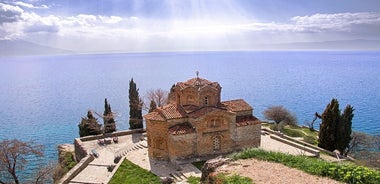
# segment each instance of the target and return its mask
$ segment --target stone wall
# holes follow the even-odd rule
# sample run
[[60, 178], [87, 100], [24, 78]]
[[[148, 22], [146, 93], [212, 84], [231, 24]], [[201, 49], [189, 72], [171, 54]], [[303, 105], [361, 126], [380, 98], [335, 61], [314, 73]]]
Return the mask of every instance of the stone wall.
[[260, 146], [261, 138], [261, 124], [260, 123], [256, 124], [237, 127], [237, 148], [240, 149], [248, 148], [253, 147], [258, 147]]
[[[197, 155], [200, 156], [225, 153], [232, 152], [234, 149], [235, 144], [233, 138], [235, 133], [234, 128], [235, 130], [235, 114], [231, 113], [227, 113], [221, 110], [210, 112], [207, 115], [203, 116], [193, 123], [195, 125], [197, 132]], [[219, 140], [220, 149], [214, 149], [216, 139], [220, 139]], [[214, 119], [218, 119], [220, 122], [218, 126], [212, 126]]]
[[151, 157], [161, 159], [168, 159], [167, 141], [168, 131], [168, 123], [164, 122], [156, 121], [147, 121], [147, 127], [148, 127], [147, 131], [148, 147], [148, 151], [149, 157]]
[[83, 146], [82, 141], [80, 138], [75, 138], [74, 140], [75, 156], [76, 161], [78, 162], [88, 155], [86, 148]]
[[196, 144], [195, 142], [196, 138], [196, 134], [194, 133], [188, 133], [190, 134], [176, 135], [169, 135], [168, 140], [168, 146], [169, 144], [168, 150], [170, 158], [169, 158], [172, 163], [178, 158], [181, 159], [185, 159], [191, 157], [193, 157], [196, 153]]

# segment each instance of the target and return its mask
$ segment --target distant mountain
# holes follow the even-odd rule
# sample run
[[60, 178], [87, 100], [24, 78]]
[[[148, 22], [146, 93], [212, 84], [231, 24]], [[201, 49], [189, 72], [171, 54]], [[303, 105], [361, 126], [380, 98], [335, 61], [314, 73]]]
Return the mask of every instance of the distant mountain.
[[359, 39], [355, 40], [343, 40], [335, 41], [313, 42], [298, 42], [279, 44], [264, 44], [259, 46], [260, 49], [269, 50], [370, 50], [380, 50], [380, 40], [372, 40]]
[[63, 54], [67, 54], [71, 53], [71, 51], [45, 46], [33, 43], [22, 40], [0, 40], [0, 57], [3, 56], [13, 56], [34, 55], [50, 55]]

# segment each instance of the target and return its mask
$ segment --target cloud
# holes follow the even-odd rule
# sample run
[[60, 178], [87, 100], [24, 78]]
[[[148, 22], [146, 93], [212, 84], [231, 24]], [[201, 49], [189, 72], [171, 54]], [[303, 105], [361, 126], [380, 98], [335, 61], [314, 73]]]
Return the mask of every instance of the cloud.
[[290, 19], [294, 22], [294, 26], [298, 28], [298, 30], [303, 31], [313, 32], [332, 31], [349, 31], [353, 30], [358, 27], [365, 25], [380, 25], [380, 13], [368, 12], [361, 12], [359, 13], [349, 13], [327, 14], [317, 14], [309, 16], [297, 16]]
[[[202, 48], [214, 49], [223, 48], [249, 48], [254, 43], [278, 43], [297, 40], [309, 40], [322, 38], [326, 40], [348, 38], [352, 35], [365, 35], [380, 38], [380, 13], [369, 12], [326, 14], [318, 14], [303, 16], [295, 16], [283, 22], [269, 22], [252, 19], [240, 19], [232, 16], [227, 19], [210, 16], [213, 18], [198, 18], [180, 17], [164, 18], [128, 16], [110, 16], [84, 13], [70, 16], [41, 14], [36, 13], [48, 8], [44, 5], [38, 6], [18, 1], [10, 4], [0, 3], [0, 39], [15, 39], [19, 38], [32, 40], [54, 46], [59, 43], [59, 47], [67, 49], [77, 49], [100, 50], [104, 49], [154, 50], [160, 50]], [[46, 40], [53, 40], [58, 43], [49, 42]]]
[[31, 9], [47, 9], [50, 8], [46, 5], [35, 6], [35, 5], [19, 1], [18, 1], [14, 3], [13, 4], [15, 5]]
[[6, 4], [0, 3], [0, 24], [7, 22], [13, 22], [18, 21], [21, 14], [24, 13], [24, 10], [17, 6], [14, 6]]

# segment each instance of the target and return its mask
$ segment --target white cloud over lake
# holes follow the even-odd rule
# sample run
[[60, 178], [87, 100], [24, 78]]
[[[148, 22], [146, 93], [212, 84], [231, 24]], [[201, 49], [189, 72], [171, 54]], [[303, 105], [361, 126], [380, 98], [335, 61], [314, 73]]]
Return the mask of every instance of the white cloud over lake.
[[48, 5], [37, 5], [18, 1], [10, 3], [0, 3], [0, 40], [23, 39], [46, 45], [72, 50], [93, 51], [115, 50], [132, 51], [157, 51], [180, 50], [214, 50], [237, 49], [250, 49], [256, 44], [269, 44], [284, 43], [296, 40], [297, 41], [333, 40], [350, 39], [375, 39], [380, 37], [380, 13], [372, 12], [316, 13], [318, 14], [292, 16], [282, 21], [265, 21], [252, 18], [236, 18], [232, 15], [228, 18], [219, 18], [211, 16], [204, 16], [207, 18], [192, 18], [174, 17], [168, 18], [113, 15], [91, 14], [83, 13], [69, 16], [49, 13], [40, 13], [41, 11], [50, 9]]

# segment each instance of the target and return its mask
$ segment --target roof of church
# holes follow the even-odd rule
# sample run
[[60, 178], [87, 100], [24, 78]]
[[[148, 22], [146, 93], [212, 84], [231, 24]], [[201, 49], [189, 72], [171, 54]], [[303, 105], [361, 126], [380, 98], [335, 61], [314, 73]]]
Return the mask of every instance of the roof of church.
[[170, 134], [175, 135], [179, 135], [191, 133], [194, 133], [195, 131], [194, 127], [189, 123], [183, 123], [175, 125], [171, 127], [170, 127], [168, 131], [169, 131]]
[[181, 118], [186, 116], [186, 112], [183, 111], [182, 107], [179, 106], [181, 105], [172, 104], [168, 104], [159, 109], [162, 115], [167, 119], [174, 119]]
[[184, 82], [178, 82], [177, 85], [178, 86], [182, 89], [184, 89], [188, 87], [201, 87], [210, 86], [216, 88], [220, 88], [220, 87], [219, 83], [215, 82], [212, 82], [206, 79], [198, 77], [196, 77], [191, 79], [190, 79]]
[[237, 117], [236, 121], [236, 125], [239, 127], [241, 126], [245, 126], [259, 124], [261, 123], [259, 119], [252, 115], [253, 116], [249, 116]]
[[226, 110], [232, 112], [236, 112], [253, 110], [253, 108], [246, 102], [242, 99], [236, 99], [238, 100], [234, 100], [226, 101], [222, 102], [222, 106], [218, 107], [214, 107], [210, 106], [208, 107], [204, 107], [190, 106], [181, 107], [180, 105], [174, 104], [172, 103], [158, 108], [153, 112], [149, 113], [143, 117], [147, 118], [145, 119], [160, 121], [164, 121], [170, 119], [178, 119], [186, 117], [191, 117], [195, 118], [216, 110]]
[[222, 111], [228, 112], [224, 109], [219, 107], [207, 106], [208, 107], [203, 107], [199, 108], [196, 110], [188, 113], [189, 117], [196, 118], [200, 117], [211, 112]]
[[242, 121], [236, 122], [236, 124], [238, 127], [252, 125], [258, 124], [262, 123], [258, 120], [245, 120], [247, 121]]
[[221, 103], [227, 107], [227, 110], [234, 112], [244, 111], [253, 110], [253, 108], [246, 102], [242, 99], [236, 99], [238, 100], [233, 100], [221, 102]]
[[145, 119], [160, 121], [164, 121], [170, 119], [177, 119], [181, 118], [186, 117], [186, 113], [182, 108], [181, 106], [174, 104], [169, 104], [162, 107], [157, 108], [154, 112], [149, 113], [143, 117], [147, 118]]
[[156, 111], [151, 112], [145, 115], [144, 118], [151, 120], [158, 121], [165, 121], [165, 120], [161, 114], [156, 110]]

